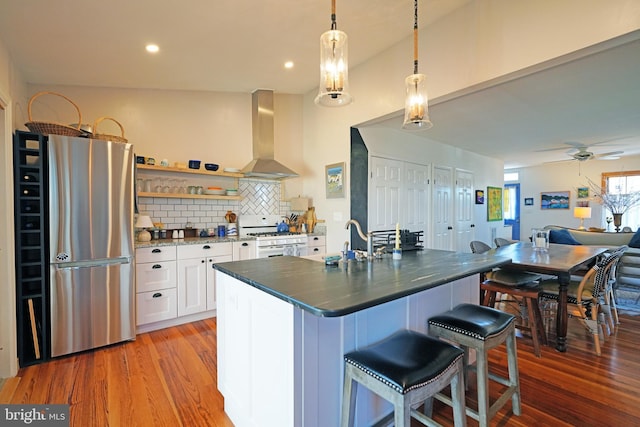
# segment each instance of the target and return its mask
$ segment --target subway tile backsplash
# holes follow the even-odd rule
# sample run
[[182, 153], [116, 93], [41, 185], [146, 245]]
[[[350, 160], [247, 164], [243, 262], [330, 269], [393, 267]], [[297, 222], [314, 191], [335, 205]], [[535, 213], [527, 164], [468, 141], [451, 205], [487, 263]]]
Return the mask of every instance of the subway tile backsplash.
[[230, 210], [239, 215], [258, 214], [279, 214], [286, 215], [291, 207], [289, 202], [281, 201], [281, 185], [279, 181], [252, 179], [241, 179], [238, 187], [241, 200], [198, 199], [182, 198], [140, 197], [138, 201], [138, 211], [150, 215], [153, 222], [162, 222], [165, 229], [184, 229], [189, 222], [193, 228], [201, 229], [206, 228], [212, 228], [225, 223], [224, 215]]

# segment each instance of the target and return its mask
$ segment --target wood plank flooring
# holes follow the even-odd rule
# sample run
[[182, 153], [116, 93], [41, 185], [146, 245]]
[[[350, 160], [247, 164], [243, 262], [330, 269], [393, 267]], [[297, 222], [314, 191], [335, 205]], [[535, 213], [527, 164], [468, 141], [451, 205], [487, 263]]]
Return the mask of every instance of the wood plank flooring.
[[[0, 392], [0, 403], [69, 403], [71, 407], [71, 426], [233, 426], [223, 410], [223, 399], [216, 387], [216, 323], [214, 318], [189, 324], [139, 335], [136, 341], [58, 359], [50, 362], [21, 369], [18, 377], [8, 380]], [[602, 357], [593, 354], [591, 339], [576, 321], [569, 321], [569, 350], [562, 355], [550, 347], [542, 347], [542, 358], [535, 358], [529, 338], [517, 339], [522, 398], [522, 416], [513, 416], [510, 402], [492, 419], [491, 426], [617, 426], [640, 425], [640, 316], [623, 316], [621, 325], [602, 347]], [[503, 349], [499, 348], [491, 351], [490, 367], [495, 373], [506, 374], [506, 362]], [[444, 425], [452, 425], [451, 409], [435, 403], [435, 418]], [[470, 374], [469, 403], [475, 404], [475, 377]], [[493, 400], [501, 386], [492, 383], [491, 393]], [[468, 425], [474, 426], [478, 423], [468, 418]]]

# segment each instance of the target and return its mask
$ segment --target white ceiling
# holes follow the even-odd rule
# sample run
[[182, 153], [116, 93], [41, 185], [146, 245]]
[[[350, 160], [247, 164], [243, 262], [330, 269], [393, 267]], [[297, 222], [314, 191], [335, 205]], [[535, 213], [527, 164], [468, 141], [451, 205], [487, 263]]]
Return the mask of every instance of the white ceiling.
[[[331, 27], [331, 0], [203, 0], [170, 1], [146, 0], [30, 0], [4, 1], [0, 1], [0, 37], [8, 47], [15, 62], [29, 83], [79, 85], [115, 87], [243, 92], [249, 93], [258, 88], [269, 88], [281, 93], [301, 94], [317, 88], [319, 77], [320, 35]], [[351, 68], [412, 35], [414, 0], [336, 0], [337, 27], [349, 36], [349, 61]], [[419, 2], [419, 24], [424, 27], [472, 0], [429, 0]], [[162, 49], [154, 56], [145, 53], [144, 45], [155, 42]], [[285, 70], [282, 64], [290, 59], [297, 65], [291, 70]]]
[[[597, 154], [623, 150], [621, 157], [640, 154], [640, 31], [638, 31], [516, 73], [432, 101], [430, 105], [430, 117], [435, 126], [417, 135], [484, 155], [504, 159], [506, 168], [516, 168], [567, 160], [567, 165], [577, 162], [569, 155], [577, 150], [566, 142], [590, 145], [588, 151]], [[373, 125], [400, 129], [403, 117], [394, 116], [373, 121]], [[592, 159], [588, 162], [607, 162], [602, 159]]]
[[[281, 93], [305, 93], [317, 87], [319, 75], [319, 36], [330, 27], [330, 0], [190, 0], [186, 1], [128, 0], [23, 0], [0, 2], [0, 38], [9, 50], [16, 67], [28, 83], [134, 88], [251, 92], [257, 88], [269, 88]], [[623, 150], [625, 155], [640, 154], [640, 42], [622, 44], [618, 41], [594, 49], [546, 64], [432, 101], [430, 112], [434, 127], [420, 134], [424, 137], [504, 160], [506, 168], [527, 166], [570, 158], [566, 151], [573, 148], [564, 142], [578, 142], [587, 145], [608, 141], [588, 148], [595, 154]], [[355, 66], [411, 35], [413, 22], [413, 0], [337, 0], [337, 25], [349, 35], [350, 67]], [[420, 26], [425, 26], [473, 0], [429, 0], [420, 2]], [[401, 119], [397, 115], [382, 121], [376, 120], [377, 125], [400, 127]], [[144, 44], [157, 43], [161, 50], [155, 57], [144, 52]], [[297, 65], [291, 70], [284, 70], [283, 63], [290, 59]]]

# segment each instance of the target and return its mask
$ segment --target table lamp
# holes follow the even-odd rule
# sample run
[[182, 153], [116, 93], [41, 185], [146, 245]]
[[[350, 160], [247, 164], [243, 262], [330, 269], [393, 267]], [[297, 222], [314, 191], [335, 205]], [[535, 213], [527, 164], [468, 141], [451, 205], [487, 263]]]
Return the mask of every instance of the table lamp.
[[137, 220], [134, 227], [142, 229], [137, 236], [137, 240], [141, 242], [147, 242], [151, 240], [151, 235], [147, 228], [153, 228], [154, 225], [149, 215], [138, 215]]
[[589, 207], [575, 207], [574, 210], [574, 217], [580, 219], [580, 225], [577, 229], [583, 230], [585, 229], [584, 224], [584, 219], [587, 218], [591, 218], [591, 208]]

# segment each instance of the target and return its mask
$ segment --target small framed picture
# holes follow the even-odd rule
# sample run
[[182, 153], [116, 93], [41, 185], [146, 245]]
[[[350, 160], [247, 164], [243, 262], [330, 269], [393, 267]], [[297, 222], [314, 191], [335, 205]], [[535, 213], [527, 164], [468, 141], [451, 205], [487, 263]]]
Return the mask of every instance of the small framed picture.
[[475, 190], [475, 204], [484, 204], [484, 197], [485, 199], [484, 191], [482, 190]]
[[345, 175], [345, 161], [340, 163], [326, 165], [325, 169], [326, 191], [326, 198], [341, 198], [345, 197], [344, 189]]
[[587, 187], [579, 187], [581, 188], [577, 188], [577, 198], [580, 199], [584, 199], [589, 197], [589, 188]]
[[533, 206], [534, 202], [534, 198], [525, 198], [524, 201], [525, 206]]

